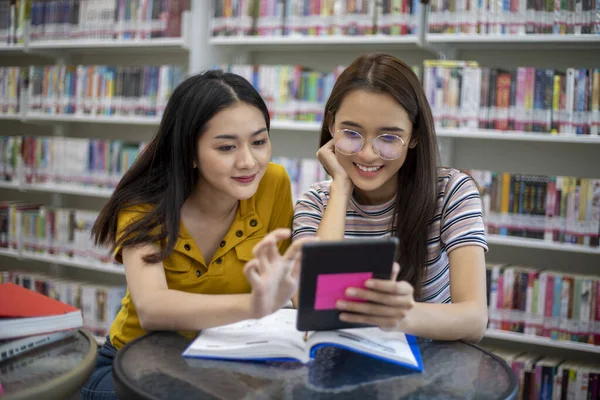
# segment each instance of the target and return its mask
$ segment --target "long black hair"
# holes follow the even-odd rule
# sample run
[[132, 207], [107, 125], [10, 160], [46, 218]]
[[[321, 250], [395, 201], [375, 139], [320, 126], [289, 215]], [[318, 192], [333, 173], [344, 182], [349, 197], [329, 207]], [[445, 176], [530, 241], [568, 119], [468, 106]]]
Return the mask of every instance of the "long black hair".
[[428, 256], [427, 243], [428, 226], [435, 213], [439, 156], [432, 114], [423, 89], [417, 76], [408, 65], [390, 55], [381, 52], [361, 56], [345, 69], [336, 81], [325, 107], [325, 117], [321, 129], [320, 146], [325, 145], [331, 138], [330, 128], [334, 122], [335, 116], [345, 96], [354, 90], [364, 90], [391, 95], [406, 111], [413, 125], [411, 141], [405, 161], [398, 173], [397, 181], [399, 190], [396, 197], [394, 226], [395, 234], [400, 240], [398, 259], [401, 269], [398, 279], [407, 281], [413, 285], [415, 299], [419, 299]]
[[[208, 121], [217, 113], [230, 105], [241, 102], [257, 107], [263, 113], [268, 130], [270, 122], [268, 110], [262, 98], [247, 80], [235, 74], [218, 71], [207, 72], [189, 77], [176, 87], [167, 104], [157, 132], [151, 141], [120, 181], [112, 195], [101, 211], [92, 229], [92, 236], [96, 245], [110, 246], [114, 248], [161, 242], [161, 251], [144, 257], [146, 263], [160, 263], [171, 253], [179, 235], [181, 208], [190, 195], [199, 175], [193, 164], [198, 164], [197, 155], [198, 139], [203, 132]], [[126, 208], [149, 204], [148, 211], [131, 223], [121, 232], [117, 232], [119, 212]]]

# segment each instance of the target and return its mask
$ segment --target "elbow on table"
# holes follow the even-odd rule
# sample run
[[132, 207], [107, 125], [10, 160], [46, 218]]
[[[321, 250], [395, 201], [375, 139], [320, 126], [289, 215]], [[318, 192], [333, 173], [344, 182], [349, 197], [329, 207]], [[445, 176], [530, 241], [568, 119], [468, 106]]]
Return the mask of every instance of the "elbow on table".
[[484, 337], [486, 330], [488, 322], [488, 316], [487, 311], [478, 315], [473, 322], [472, 329], [471, 329], [469, 337], [465, 338], [469, 341], [476, 343], [480, 342]]

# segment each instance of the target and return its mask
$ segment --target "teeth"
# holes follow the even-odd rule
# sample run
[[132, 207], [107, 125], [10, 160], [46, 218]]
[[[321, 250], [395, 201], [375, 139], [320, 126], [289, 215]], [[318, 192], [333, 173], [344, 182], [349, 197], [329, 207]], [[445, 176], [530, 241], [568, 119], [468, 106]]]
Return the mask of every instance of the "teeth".
[[356, 166], [361, 170], [367, 172], [374, 172], [380, 169], [383, 166], [372, 167], [368, 167], [355, 163]]

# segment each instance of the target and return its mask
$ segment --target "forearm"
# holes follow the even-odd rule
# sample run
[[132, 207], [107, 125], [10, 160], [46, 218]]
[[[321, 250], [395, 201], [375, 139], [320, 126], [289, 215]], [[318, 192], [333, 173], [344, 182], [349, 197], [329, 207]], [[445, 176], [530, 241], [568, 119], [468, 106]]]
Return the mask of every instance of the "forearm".
[[151, 297], [140, 300], [136, 307], [142, 328], [146, 330], [164, 330], [197, 331], [207, 328], [215, 327], [253, 318], [251, 314], [249, 294], [221, 295], [209, 295], [189, 293], [168, 289], [153, 293]]
[[324, 211], [322, 218], [317, 231], [317, 236], [322, 240], [342, 240], [345, 235], [345, 224], [346, 214], [349, 198], [347, 191], [332, 184], [330, 190], [330, 196], [327, 207]]
[[406, 333], [421, 337], [437, 340], [458, 340], [462, 339], [475, 342], [480, 341], [484, 335], [487, 324], [487, 309], [476, 304], [476, 303], [465, 302], [463, 303], [447, 304], [425, 303], [416, 303], [403, 320], [400, 325], [400, 330]]

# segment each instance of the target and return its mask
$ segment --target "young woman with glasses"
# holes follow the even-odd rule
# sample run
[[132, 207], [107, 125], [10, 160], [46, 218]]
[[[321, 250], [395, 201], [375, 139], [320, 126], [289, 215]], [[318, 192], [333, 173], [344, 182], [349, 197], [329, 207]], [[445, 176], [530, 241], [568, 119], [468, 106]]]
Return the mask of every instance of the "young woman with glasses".
[[467, 175], [455, 169], [438, 167], [439, 158], [432, 115], [419, 79], [409, 66], [388, 54], [373, 54], [359, 57], [339, 76], [325, 109], [325, 118], [322, 126], [318, 158], [333, 179], [315, 184], [297, 200], [293, 221], [293, 239], [316, 235], [322, 240], [341, 240], [345, 238], [383, 238], [394, 234], [401, 241], [391, 280], [372, 280], [365, 282], [365, 288], [349, 288], [346, 295], [358, 301], [338, 301], [341, 321], [366, 323], [423, 337], [441, 340], [463, 339], [477, 341], [482, 338], [487, 324], [485, 253], [487, 249], [480, 196], [473, 180]]

